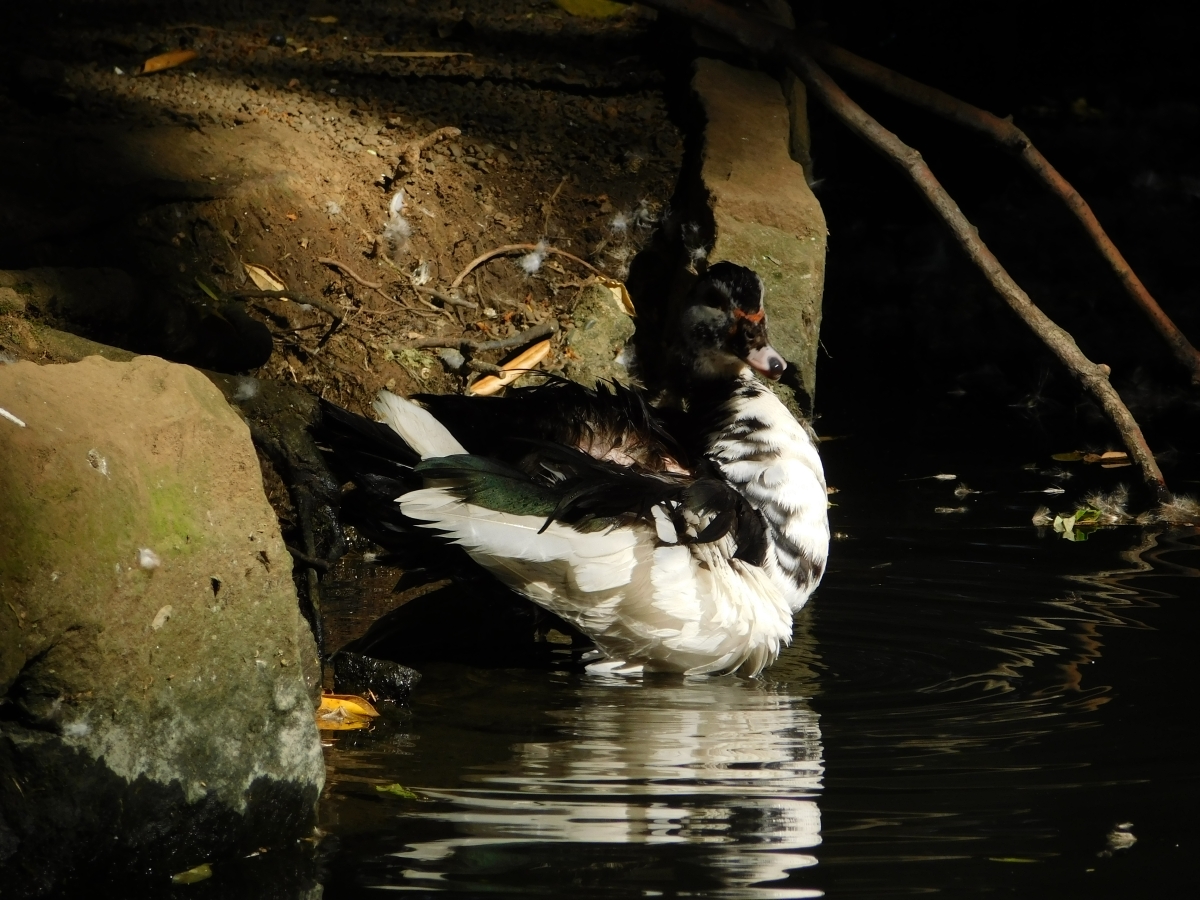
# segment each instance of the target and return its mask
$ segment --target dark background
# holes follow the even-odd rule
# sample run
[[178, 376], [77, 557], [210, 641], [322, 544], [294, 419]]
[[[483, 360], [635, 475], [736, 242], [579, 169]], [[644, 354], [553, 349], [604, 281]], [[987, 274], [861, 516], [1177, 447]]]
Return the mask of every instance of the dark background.
[[[1159, 3], [1123, 10], [1120, 17], [1078, 4], [964, 4], [796, 3], [797, 19], [824, 22], [828, 37], [849, 49], [1000, 115], [1010, 115], [1091, 205], [1102, 224], [1165, 311], [1194, 342], [1200, 339], [1197, 277], [1200, 273], [1200, 113], [1193, 13]], [[1075, 449], [1117, 449], [1119, 440], [1073, 381], [973, 268], [906, 178], [814, 103], [810, 105], [817, 192], [831, 229], [816, 409], [822, 434], [871, 431], [895, 436], [889, 457], [915, 468], [943, 451], [998, 452], [1035, 457]], [[1198, 394], [1065, 207], [1011, 157], [987, 140], [833, 72], [847, 91], [886, 126], [919, 151], [1018, 283], [1052, 318], [1071, 332], [1087, 356], [1112, 367], [1114, 383], [1139, 421], [1176, 490], [1186, 490], [1198, 475], [1184, 457], [1195, 432]]]

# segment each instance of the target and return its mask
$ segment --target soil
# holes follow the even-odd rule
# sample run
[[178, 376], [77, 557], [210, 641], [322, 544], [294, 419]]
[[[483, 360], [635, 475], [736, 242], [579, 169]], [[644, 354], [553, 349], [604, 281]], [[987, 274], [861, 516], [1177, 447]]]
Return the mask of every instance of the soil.
[[[414, 289], [414, 281], [444, 293], [472, 259], [498, 246], [544, 242], [581, 258], [608, 276], [622, 279], [672, 193], [683, 156], [683, 137], [668, 118], [663, 77], [653, 65], [656, 21], [636, 8], [611, 19], [578, 18], [539, 0], [321, 3], [237, 2], [158, 4], [117, 1], [13, 10], [0, 38], [9, 67], [0, 84], [0, 130], [11, 137], [0, 149], [0, 269], [91, 266], [124, 269], [139, 292], [131, 316], [56, 322], [54, 310], [28, 305], [23, 314], [131, 350], [294, 383], [355, 409], [385, 386], [405, 392], [461, 390], [465, 380], [413, 345], [425, 337], [503, 338], [543, 322], [561, 326], [545, 369], [562, 369], [573, 304], [591, 271], [561, 255], [532, 260], [517, 252], [489, 260], [463, 281], [454, 306]], [[268, 268], [297, 297], [230, 302], [230, 292], [255, 289], [245, 265]], [[0, 317], [0, 350], [13, 358], [31, 355], [18, 315]], [[178, 49], [197, 53], [188, 63], [149, 75], [137, 75], [148, 58]], [[426, 148], [415, 166], [398, 165], [415, 142], [447, 126], [461, 132]], [[403, 196], [402, 224], [388, 207]]]

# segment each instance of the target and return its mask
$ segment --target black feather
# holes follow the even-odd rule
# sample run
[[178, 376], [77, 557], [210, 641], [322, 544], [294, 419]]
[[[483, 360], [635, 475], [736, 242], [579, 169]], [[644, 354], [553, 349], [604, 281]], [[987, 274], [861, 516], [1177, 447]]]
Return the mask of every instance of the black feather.
[[[688, 457], [638, 391], [616, 383], [603, 383], [595, 390], [562, 379], [545, 384], [511, 391], [503, 398], [424, 394], [419, 399], [467, 450], [469, 454], [423, 460], [393, 429], [322, 401], [323, 423], [320, 438], [330, 449], [335, 469], [358, 487], [343, 503], [391, 534], [417, 533], [417, 525], [403, 516], [395, 499], [431, 480], [445, 481], [462, 500], [499, 511], [546, 517], [543, 530], [555, 520], [584, 531], [635, 520], [653, 524], [654, 507], [666, 510], [681, 543], [709, 543], [732, 533], [738, 546], [737, 557], [759, 565], [765, 557], [766, 535], [761, 515], [702, 461], [700, 478], [674, 471]], [[698, 535], [689, 534], [685, 510], [706, 523]], [[595, 457], [615, 450], [633, 466]]]

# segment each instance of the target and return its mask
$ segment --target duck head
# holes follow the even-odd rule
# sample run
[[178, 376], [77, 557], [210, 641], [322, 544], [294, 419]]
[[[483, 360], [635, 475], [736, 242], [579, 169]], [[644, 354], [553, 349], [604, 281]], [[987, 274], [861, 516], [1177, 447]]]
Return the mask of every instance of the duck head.
[[709, 268], [694, 286], [680, 315], [672, 351], [686, 378], [694, 382], [719, 381], [737, 377], [748, 367], [772, 380], [779, 380], [788, 364], [769, 343], [766, 313], [763, 305], [764, 287], [760, 277], [750, 269], [733, 263], [721, 262]]

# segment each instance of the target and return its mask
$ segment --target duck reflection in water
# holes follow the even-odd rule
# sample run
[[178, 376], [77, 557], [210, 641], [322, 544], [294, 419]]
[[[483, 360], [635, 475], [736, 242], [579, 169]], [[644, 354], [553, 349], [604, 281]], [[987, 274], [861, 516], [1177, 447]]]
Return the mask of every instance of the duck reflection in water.
[[[448, 871], [480, 873], [498, 855], [525, 856], [520, 845], [554, 842], [596, 846], [592, 859], [628, 858], [617, 845], [659, 845], [658, 864], [671, 857], [668, 845], [681, 845], [676, 862], [693, 868], [693, 876], [705, 883], [705, 896], [770, 897], [818, 896], [820, 892], [766, 885], [817, 863], [811, 851], [821, 842], [818, 800], [823, 770], [821, 736], [816, 715], [794, 689], [731, 677], [681, 679], [664, 676], [637, 682], [588, 678], [576, 682], [576, 706], [551, 712], [561, 738], [514, 744], [511, 759], [467, 774], [462, 789], [425, 791], [440, 807], [416, 815], [454, 825], [452, 837], [408, 843], [409, 849], [396, 855], [412, 864], [405, 880], [443, 879]], [[802, 648], [793, 647], [778, 664], [787, 671], [789, 659]]]

